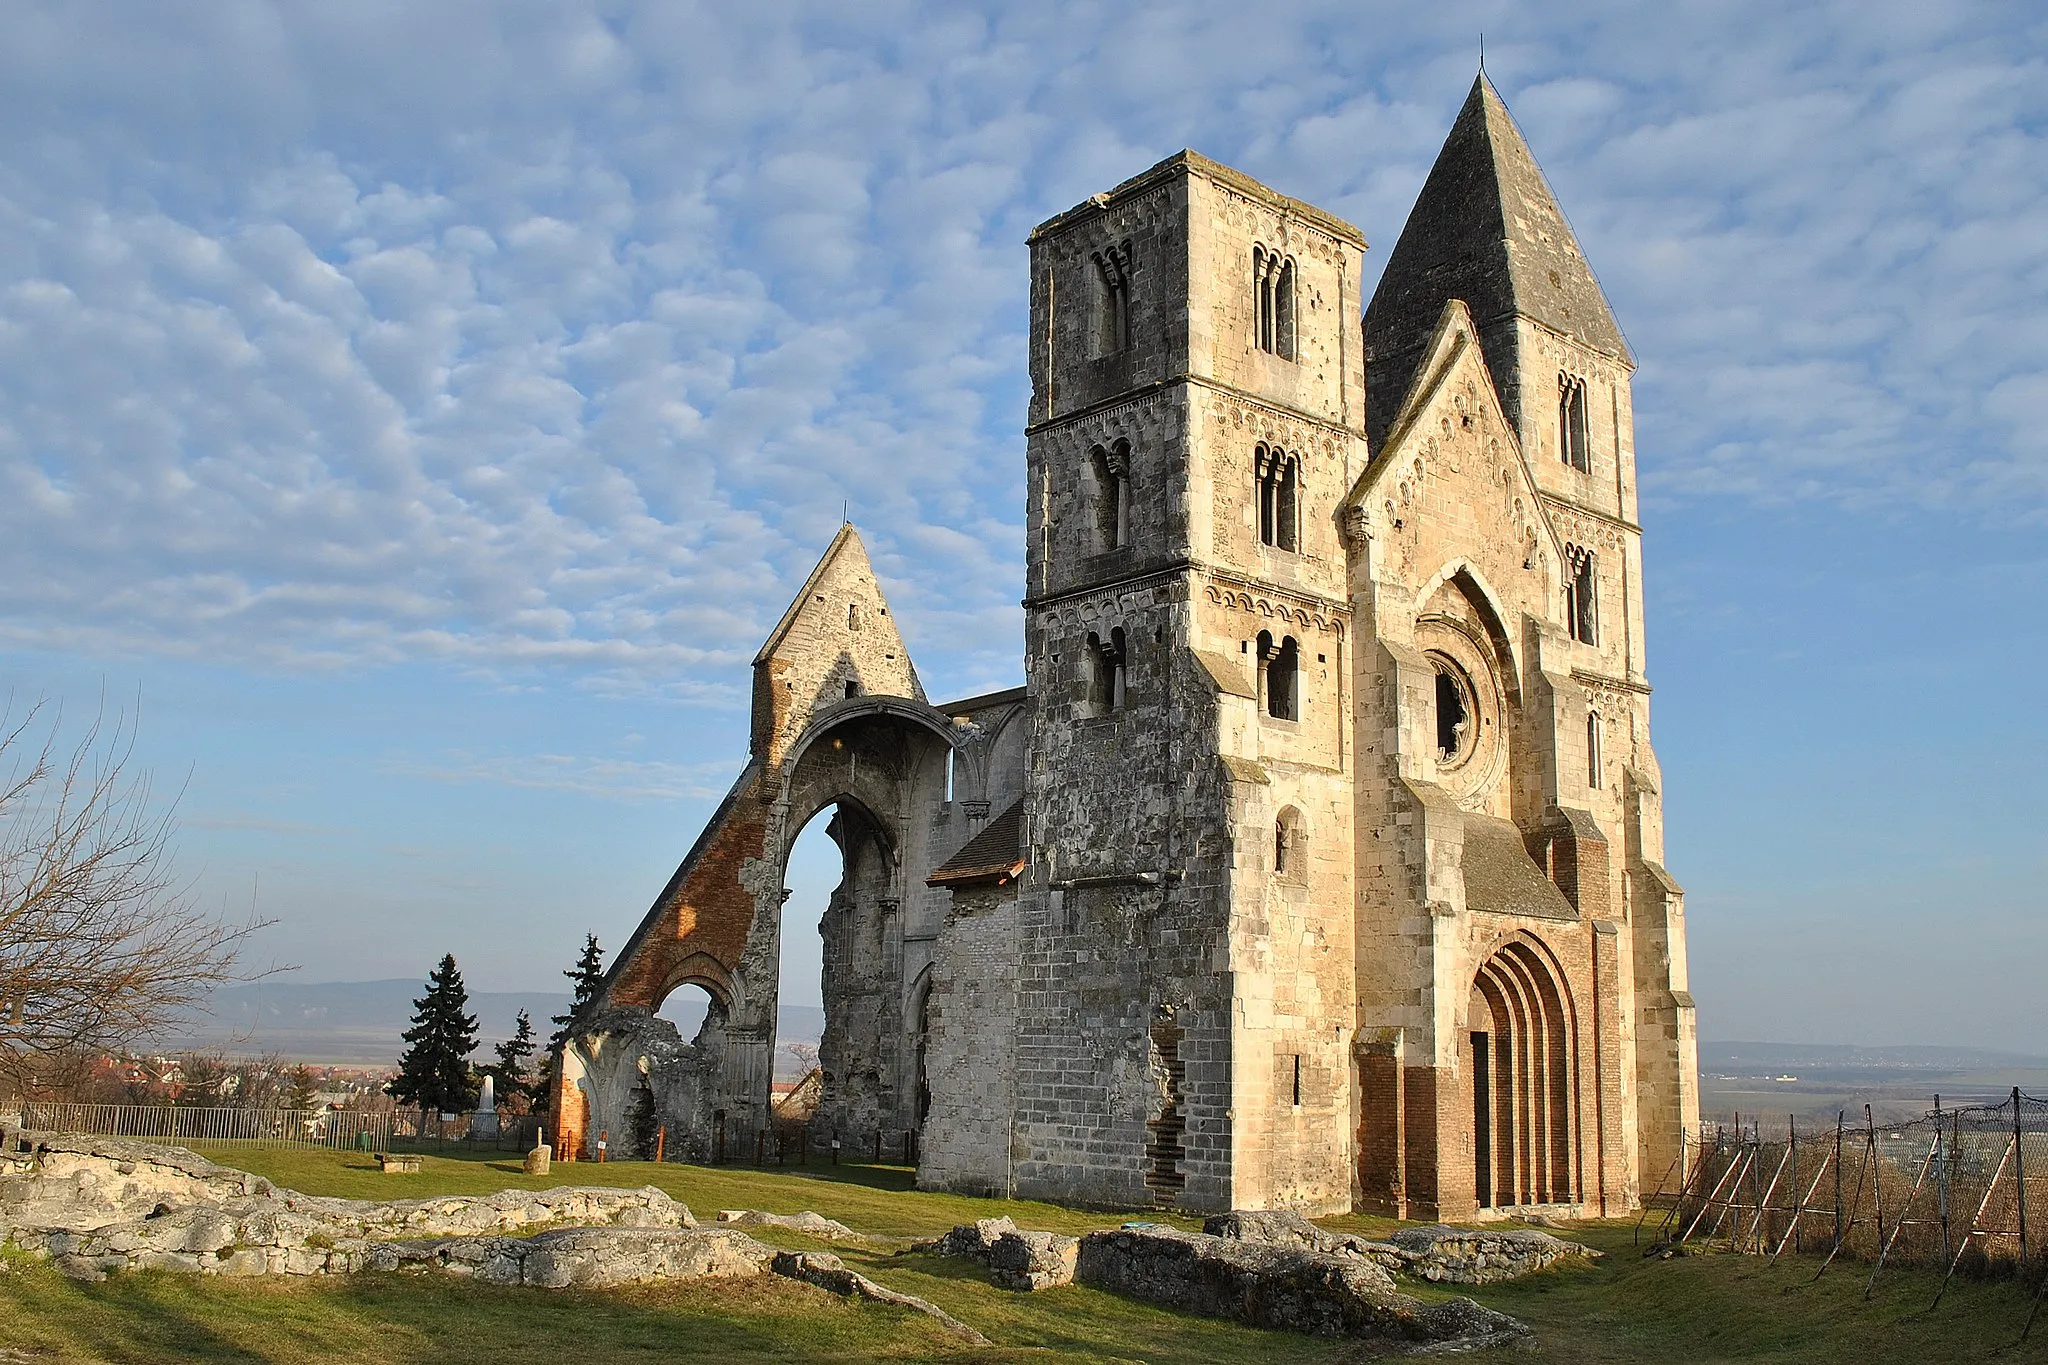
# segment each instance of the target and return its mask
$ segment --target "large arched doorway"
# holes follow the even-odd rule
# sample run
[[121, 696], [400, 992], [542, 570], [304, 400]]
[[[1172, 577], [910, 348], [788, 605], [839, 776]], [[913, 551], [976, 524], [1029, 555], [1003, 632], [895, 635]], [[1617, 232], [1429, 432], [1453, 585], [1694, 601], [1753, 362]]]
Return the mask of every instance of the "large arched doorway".
[[1476, 973], [1468, 1001], [1468, 1033], [1463, 1050], [1472, 1108], [1475, 1195], [1480, 1208], [1579, 1202], [1582, 1184], [1577, 1115], [1577, 1025], [1569, 993], [1548, 949], [1526, 934], [1503, 944]]
[[778, 1028], [791, 1045], [780, 1050], [788, 1056], [814, 1021], [821, 1091], [812, 1123], [814, 1144], [839, 1139], [851, 1150], [867, 1149], [877, 1133], [893, 1148], [901, 1121], [898, 1092], [904, 1042], [898, 913], [897, 840], [893, 831], [861, 800], [842, 794], [814, 816], [792, 848], [784, 876], [817, 825], [837, 850], [838, 878], [821, 906], [794, 893], [785, 904], [781, 926], [783, 971], [808, 969], [810, 949], [816, 950], [815, 1015], [798, 993], [811, 983], [802, 978], [778, 981]]
[[[922, 877], [908, 878], [905, 862], [928, 864], [932, 813], [942, 801], [952, 742], [950, 722], [922, 707], [887, 698], [855, 698], [827, 708], [792, 747], [784, 767], [782, 885], [787, 893], [777, 930], [782, 949], [778, 969], [801, 992], [806, 942], [816, 924], [817, 995], [823, 1018], [816, 1049], [821, 1093], [808, 1132], [813, 1147], [839, 1140], [843, 1150], [912, 1159], [921, 1115], [918, 976], [930, 962], [931, 934], [907, 929], [917, 898], [927, 894]], [[804, 862], [821, 826], [835, 852], [837, 881], [821, 904], [802, 885]], [[785, 1028], [799, 1022], [795, 1009], [780, 1012]]]

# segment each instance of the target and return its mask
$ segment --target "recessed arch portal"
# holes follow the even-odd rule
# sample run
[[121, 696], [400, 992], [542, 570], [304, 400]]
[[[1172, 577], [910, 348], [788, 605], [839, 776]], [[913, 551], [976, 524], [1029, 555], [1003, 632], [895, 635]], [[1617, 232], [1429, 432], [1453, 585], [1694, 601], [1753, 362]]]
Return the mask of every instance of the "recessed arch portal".
[[1501, 945], [1476, 972], [1467, 1002], [1467, 1038], [1461, 1053], [1469, 1076], [1475, 1196], [1480, 1207], [1580, 1202], [1582, 1195], [1581, 1137], [1577, 1119], [1578, 1056], [1576, 1015], [1563, 973], [1548, 948], [1530, 934], [1518, 934]]

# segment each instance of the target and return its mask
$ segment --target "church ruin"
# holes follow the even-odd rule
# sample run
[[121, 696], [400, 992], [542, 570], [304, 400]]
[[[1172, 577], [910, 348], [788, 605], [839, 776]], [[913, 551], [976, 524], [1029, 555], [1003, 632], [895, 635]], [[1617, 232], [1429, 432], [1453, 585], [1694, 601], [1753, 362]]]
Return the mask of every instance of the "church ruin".
[[[914, 1153], [921, 1187], [1121, 1207], [1354, 1209], [1461, 1220], [1528, 1205], [1612, 1214], [1635, 1206], [1697, 1124], [1696, 1052], [1681, 890], [1664, 868], [1659, 768], [1650, 746], [1628, 344], [1520, 132], [1482, 74], [1453, 126], [1368, 305], [1360, 298], [1363, 237], [1349, 224], [1185, 151], [1048, 221], [1032, 233], [1025, 686], [937, 705], [928, 700], [856, 532], [843, 528], [755, 660], [749, 763], [615, 964], [556, 1067], [553, 1127], [570, 1153], [652, 1108], [678, 1157], [750, 1159], [768, 1126], [785, 864], [798, 831], [826, 810], [845, 870], [823, 918], [825, 1027], [814, 1141]], [[712, 998], [704, 1029], [687, 1041], [654, 1011], [686, 983]]]

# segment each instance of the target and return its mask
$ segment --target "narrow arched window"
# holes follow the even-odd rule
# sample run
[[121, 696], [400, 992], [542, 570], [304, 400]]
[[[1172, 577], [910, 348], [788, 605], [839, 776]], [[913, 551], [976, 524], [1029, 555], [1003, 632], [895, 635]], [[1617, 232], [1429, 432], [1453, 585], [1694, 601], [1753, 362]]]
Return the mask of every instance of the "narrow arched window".
[[1270, 256], [1262, 247], [1254, 246], [1252, 256], [1255, 301], [1255, 343], [1260, 350], [1271, 351], [1275, 320], [1273, 289], [1269, 271]]
[[1127, 682], [1127, 652], [1125, 631], [1120, 626], [1112, 629], [1110, 647], [1111, 684], [1110, 695], [1112, 708], [1120, 710], [1125, 706]]
[[1283, 259], [1275, 283], [1275, 332], [1273, 352], [1281, 358], [1291, 360], [1296, 357], [1295, 332], [1295, 267], [1291, 259]]
[[1091, 631], [1087, 637], [1087, 651], [1089, 673], [1088, 700], [1091, 713], [1098, 716], [1110, 714], [1124, 705], [1126, 689], [1126, 637], [1123, 628], [1112, 628], [1107, 641], [1098, 633]]
[[1598, 644], [1598, 615], [1596, 557], [1592, 550], [1569, 543], [1566, 547], [1566, 622], [1568, 631], [1574, 640], [1590, 645]]
[[1254, 313], [1255, 339], [1258, 349], [1285, 359], [1295, 359], [1296, 353], [1295, 265], [1289, 257], [1256, 245], [1251, 256], [1255, 300]]
[[1263, 694], [1266, 713], [1275, 718], [1290, 720], [1298, 719], [1298, 645], [1292, 637], [1286, 637], [1277, 642], [1269, 632], [1261, 632], [1258, 639]]
[[1298, 548], [1299, 461], [1294, 456], [1278, 448], [1261, 443], [1255, 448], [1260, 540], [1262, 544], [1291, 552]]
[[860, 631], [863, 627], [863, 616], [859, 604], [850, 602], [847, 608], [847, 624], [849, 631]]
[[1281, 811], [1275, 822], [1274, 843], [1274, 874], [1282, 880], [1297, 881], [1302, 878], [1306, 864], [1306, 850], [1300, 813], [1292, 806]]
[[1128, 440], [1120, 439], [1107, 447], [1099, 445], [1093, 448], [1091, 463], [1096, 486], [1095, 515], [1098, 546], [1104, 550], [1117, 549], [1130, 543], [1129, 479], [1130, 449]]
[[1128, 239], [1120, 243], [1111, 244], [1092, 254], [1098, 285], [1098, 355], [1105, 356], [1122, 352], [1131, 342], [1131, 244]]
[[1587, 414], [1586, 381], [1576, 376], [1561, 373], [1559, 409], [1559, 451], [1562, 460], [1576, 470], [1590, 473], [1590, 445]]
[[1297, 549], [1298, 505], [1298, 462], [1290, 455], [1278, 460], [1275, 475], [1275, 490], [1274, 545], [1279, 549], [1291, 552]]
[[1597, 790], [1602, 786], [1602, 770], [1600, 718], [1597, 712], [1588, 714], [1586, 725], [1586, 745], [1588, 765], [1588, 787]]

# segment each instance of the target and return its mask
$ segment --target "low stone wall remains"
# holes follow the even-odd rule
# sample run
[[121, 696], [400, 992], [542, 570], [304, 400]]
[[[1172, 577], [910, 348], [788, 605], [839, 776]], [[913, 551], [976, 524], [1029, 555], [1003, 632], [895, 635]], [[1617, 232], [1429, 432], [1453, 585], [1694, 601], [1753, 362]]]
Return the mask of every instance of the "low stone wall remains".
[[1396, 1290], [1387, 1271], [1360, 1257], [1259, 1244], [1153, 1225], [1134, 1225], [1081, 1238], [1076, 1282], [1178, 1310], [1314, 1335], [1387, 1339], [1415, 1345], [1457, 1343], [1462, 1350], [1509, 1342], [1527, 1336], [1529, 1329], [1515, 1319], [1463, 1299], [1428, 1306]]

